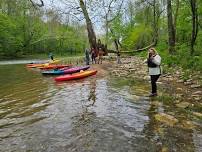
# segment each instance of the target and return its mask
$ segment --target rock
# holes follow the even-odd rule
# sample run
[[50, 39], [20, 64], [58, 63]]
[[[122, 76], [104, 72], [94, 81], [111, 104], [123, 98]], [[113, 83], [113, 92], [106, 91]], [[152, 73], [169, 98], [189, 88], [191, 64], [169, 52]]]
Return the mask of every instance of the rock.
[[176, 118], [170, 115], [163, 113], [159, 113], [161, 114], [157, 114], [154, 116], [156, 120], [161, 122], [169, 126], [174, 126], [178, 121]]
[[192, 82], [184, 82], [185, 85], [192, 85], [194, 83]]
[[200, 101], [202, 99], [199, 97], [195, 97], [194, 100], [196, 101]]
[[185, 81], [181, 79], [182, 80], [178, 80], [177, 83], [183, 83]]
[[188, 80], [185, 81], [187, 82], [192, 82], [193, 80], [192, 79], [188, 79]]
[[142, 79], [146, 80], [150, 80], [150, 76], [146, 76]]
[[179, 108], [183, 108], [184, 109], [188, 107], [189, 107], [190, 103], [186, 102], [182, 102], [178, 104], [175, 105]]
[[178, 71], [177, 70], [175, 74], [179, 75], [181, 73]]
[[200, 88], [201, 86], [202, 85], [195, 84], [190, 86], [192, 87], [190, 88]]
[[191, 129], [195, 128], [195, 125], [190, 121], [182, 121], [182, 124], [180, 126], [185, 129]]
[[175, 97], [178, 98], [182, 98], [183, 96], [183, 94], [176, 94]]
[[202, 95], [202, 91], [197, 91], [192, 94], [193, 95]]
[[193, 115], [198, 116], [196, 117], [201, 117], [202, 119], [202, 113], [194, 112], [193, 111]]
[[194, 98], [195, 97], [200, 97], [202, 95], [196, 94], [195, 94], [190, 95]]
[[173, 102], [177, 104], [181, 102], [179, 100], [175, 100], [175, 101]]
[[169, 149], [167, 147], [163, 147], [161, 150], [161, 152], [169, 152]]
[[183, 88], [178, 88], [175, 90], [179, 91], [183, 91]]
[[159, 106], [161, 105], [161, 103], [157, 101], [154, 101], [150, 103], [152, 104], [150, 105]]

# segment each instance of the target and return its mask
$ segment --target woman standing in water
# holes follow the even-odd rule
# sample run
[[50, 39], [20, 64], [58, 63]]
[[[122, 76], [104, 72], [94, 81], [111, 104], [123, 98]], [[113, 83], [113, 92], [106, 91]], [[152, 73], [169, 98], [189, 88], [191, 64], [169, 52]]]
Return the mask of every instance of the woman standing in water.
[[150, 97], [157, 96], [157, 87], [156, 83], [159, 78], [161, 74], [161, 70], [160, 66], [161, 62], [161, 57], [160, 57], [155, 49], [156, 48], [150, 48], [148, 52], [148, 55], [147, 62], [149, 70], [149, 74], [151, 78], [151, 82], [152, 90], [151, 94], [149, 95]]

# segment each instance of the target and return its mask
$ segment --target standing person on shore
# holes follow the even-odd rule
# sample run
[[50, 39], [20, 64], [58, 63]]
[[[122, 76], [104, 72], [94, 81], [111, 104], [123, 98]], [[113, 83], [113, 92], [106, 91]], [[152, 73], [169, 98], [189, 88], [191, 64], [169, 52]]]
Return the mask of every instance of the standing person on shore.
[[95, 48], [91, 48], [91, 57], [92, 63], [93, 65], [93, 60], [96, 65], [96, 52]]
[[117, 64], [121, 64], [120, 53], [118, 50], [117, 55]]
[[53, 55], [50, 51], [49, 56], [49, 57], [53, 62], [54, 60]]
[[86, 47], [85, 52], [85, 57], [86, 65], [89, 65], [90, 63], [89, 51]]
[[148, 65], [149, 73], [149, 74], [151, 78], [151, 83], [152, 91], [150, 95], [148, 96], [150, 97], [157, 96], [157, 87], [156, 83], [159, 78], [161, 74], [161, 70], [160, 66], [161, 62], [161, 58], [157, 52], [155, 48], [150, 48], [148, 52], [147, 65]]

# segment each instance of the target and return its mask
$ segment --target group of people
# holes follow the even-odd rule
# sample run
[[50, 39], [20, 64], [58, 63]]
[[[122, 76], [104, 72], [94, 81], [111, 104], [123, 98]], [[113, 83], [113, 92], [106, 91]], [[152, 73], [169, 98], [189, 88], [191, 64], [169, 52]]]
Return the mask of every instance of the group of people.
[[[162, 73], [160, 65], [161, 65], [161, 58], [159, 54], [157, 52], [155, 48], [150, 48], [148, 52], [148, 55], [146, 61], [145, 59], [145, 63], [147, 63], [148, 68], [150, 77], [151, 79], [151, 86], [152, 90], [150, 95], [148, 96], [151, 97], [157, 96], [157, 85], [156, 83]], [[95, 63], [96, 65], [96, 58], [98, 55], [98, 65], [101, 60], [101, 65], [102, 63], [102, 57], [104, 53], [103, 50], [99, 49], [98, 48], [98, 53], [95, 48], [92, 48], [90, 51], [91, 56], [92, 64]], [[88, 49], [85, 50], [86, 58], [86, 63], [88, 66], [90, 62], [89, 51]], [[117, 58], [117, 63], [120, 64], [120, 54], [118, 51]]]
[[[92, 64], [96, 63], [101, 64], [102, 64], [104, 54], [106, 53], [106, 45], [105, 47], [102, 43], [101, 45], [101, 41], [99, 38], [98, 42], [97, 47], [92, 47], [90, 50], [86, 48], [85, 51], [85, 55], [86, 65], [89, 65], [90, 63], [90, 57], [91, 59]], [[96, 59], [97, 58], [99, 59]]]
[[[156, 83], [162, 73], [161, 66], [160, 68], [161, 62], [161, 58], [159, 54], [157, 52], [155, 48], [150, 48], [148, 52], [148, 55], [146, 61], [145, 59], [145, 63], [147, 63], [148, 68], [150, 77], [151, 79], [151, 86], [152, 90], [150, 95], [149, 95], [150, 97], [157, 96], [157, 87]], [[91, 62], [96, 64], [97, 63], [99, 64], [100, 62], [102, 65], [102, 59], [105, 52], [104, 53], [103, 46], [99, 44], [101, 44], [100, 40], [99, 39], [97, 48], [98, 49], [94, 48], [89, 49], [91, 50], [85, 49], [85, 55], [86, 65], [89, 65], [90, 63], [90, 55], [91, 57]], [[117, 56], [118, 64], [120, 64], [120, 53], [118, 52]], [[54, 61], [52, 52], [51, 54], [50, 52], [49, 57], [52, 61], [53, 59]], [[95, 61], [98, 56], [98, 62]]]

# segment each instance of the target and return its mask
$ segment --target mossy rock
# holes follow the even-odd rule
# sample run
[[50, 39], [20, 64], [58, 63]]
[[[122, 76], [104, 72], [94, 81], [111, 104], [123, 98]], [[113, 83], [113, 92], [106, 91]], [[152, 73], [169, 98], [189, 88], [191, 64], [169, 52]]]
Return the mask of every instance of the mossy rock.
[[156, 120], [169, 126], [174, 126], [178, 121], [175, 117], [164, 113], [159, 113], [161, 114], [156, 114], [155, 117]]

